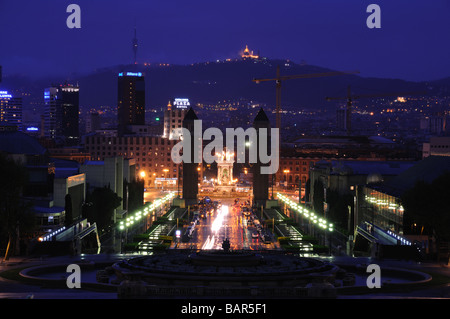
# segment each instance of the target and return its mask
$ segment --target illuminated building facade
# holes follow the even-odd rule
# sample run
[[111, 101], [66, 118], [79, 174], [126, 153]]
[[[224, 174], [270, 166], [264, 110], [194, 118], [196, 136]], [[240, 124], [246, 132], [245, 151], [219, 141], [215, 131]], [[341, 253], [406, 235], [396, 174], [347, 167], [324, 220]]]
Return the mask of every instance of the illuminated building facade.
[[358, 218], [362, 221], [367, 221], [383, 229], [392, 231], [398, 234], [403, 234], [403, 223], [404, 209], [399, 198], [378, 190], [374, 189], [369, 186], [365, 186], [362, 190], [363, 201], [359, 211], [360, 211]]
[[[136, 166], [136, 161], [133, 159], [126, 159], [122, 157], [109, 157], [99, 161], [85, 161], [80, 167], [80, 172], [86, 175], [86, 182], [89, 186], [90, 189], [107, 187], [124, 199], [126, 196], [126, 192], [124, 192], [124, 179], [128, 182], [133, 182], [137, 179]], [[122, 201], [119, 207], [118, 206], [115, 210], [114, 218], [119, 217], [126, 208], [126, 201]]]
[[118, 133], [120, 137], [128, 133], [127, 126], [134, 125], [145, 125], [145, 82], [144, 75], [140, 72], [119, 72], [118, 77]]
[[431, 137], [429, 142], [423, 144], [423, 158], [430, 156], [450, 156], [450, 136], [434, 136], [436, 137]]
[[22, 98], [15, 97], [7, 91], [0, 91], [0, 126], [3, 127], [8, 127], [8, 128], [12, 127], [17, 128], [18, 131], [22, 131]]
[[146, 187], [161, 187], [165, 186], [178, 178], [179, 165], [174, 163], [171, 158], [171, 151], [173, 147], [178, 141], [166, 139], [162, 137], [148, 136], [125, 136], [119, 137], [96, 134], [92, 136], [87, 136], [85, 142], [85, 151], [90, 154], [92, 161], [103, 161], [107, 158], [120, 156], [126, 158], [135, 160], [135, 165], [137, 173], [144, 181]]
[[372, 183], [358, 187], [357, 196], [357, 216], [355, 221], [358, 225], [367, 221], [383, 229], [402, 235], [409, 235], [411, 232], [411, 218], [404, 218], [408, 215], [408, 211], [404, 209], [401, 200], [404, 194], [415, 186], [418, 181], [422, 182], [431, 183], [437, 178], [446, 172], [450, 171], [450, 157], [444, 156], [429, 156], [413, 165], [396, 176], [384, 182]]
[[187, 111], [190, 107], [190, 103], [189, 99], [183, 98], [175, 98], [172, 104], [170, 100], [164, 113], [164, 130], [163, 137], [172, 140], [176, 140], [180, 139], [181, 135], [182, 122], [185, 116]]

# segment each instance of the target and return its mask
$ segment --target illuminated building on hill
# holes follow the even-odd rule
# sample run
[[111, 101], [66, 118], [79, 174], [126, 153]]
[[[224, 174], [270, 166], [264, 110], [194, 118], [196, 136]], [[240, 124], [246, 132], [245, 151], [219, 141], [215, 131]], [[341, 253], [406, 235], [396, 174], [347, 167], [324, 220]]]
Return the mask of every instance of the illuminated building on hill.
[[248, 49], [248, 45], [246, 45], [246, 46], [243, 53], [242, 54], [242, 59], [245, 60], [258, 59], [259, 57], [259, 55], [255, 55], [253, 52]]

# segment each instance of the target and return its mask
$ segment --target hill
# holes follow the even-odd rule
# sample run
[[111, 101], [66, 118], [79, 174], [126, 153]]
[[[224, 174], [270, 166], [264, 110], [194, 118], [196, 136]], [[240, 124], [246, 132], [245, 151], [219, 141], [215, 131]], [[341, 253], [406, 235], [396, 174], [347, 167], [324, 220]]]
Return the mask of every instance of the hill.
[[[276, 66], [280, 65], [282, 75], [320, 73], [334, 71], [322, 67], [307, 65], [302, 65], [282, 60], [267, 60], [258, 63], [247, 61], [211, 62], [189, 65], [185, 65], [138, 67], [136, 70], [144, 73], [146, 78], [146, 92], [147, 106], [154, 107], [166, 106], [169, 100], [175, 97], [187, 97], [195, 103], [214, 103], [225, 100], [232, 100], [240, 98], [257, 101], [271, 106], [275, 104], [275, 82], [262, 82], [257, 84], [251, 80], [255, 78], [273, 78], [276, 73]], [[399, 92], [425, 90], [426, 84], [393, 79], [364, 78], [357, 75], [343, 75], [338, 76], [308, 79], [301, 79], [285, 81], [282, 85], [282, 103], [285, 108], [297, 108], [306, 109], [331, 107], [329, 103], [324, 100], [326, 96], [345, 96], [348, 84], [359, 94], [401, 91]], [[78, 79], [80, 85], [83, 89], [81, 100], [83, 105], [115, 105], [116, 101], [117, 81], [117, 72], [131, 70], [136, 66], [120, 66], [115, 68], [101, 70], [87, 76]]]
[[[147, 108], [160, 108], [166, 106], [168, 101], [176, 97], [187, 97], [194, 103], [214, 103], [225, 100], [235, 100], [241, 98], [260, 102], [271, 106], [275, 105], [275, 82], [262, 82], [257, 84], [251, 80], [255, 78], [273, 78], [276, 73], [276, 66], [280, 65], [282, 75], [319, 73], [334, 71], [329, 69], [311, 65], [298, 64], [288, 60], [264, 60], [256, 62], [250, 61], [235, 60], [199, 63], [190, 65], [167, 65], [153, 64], [149, 66], [137, 65], [124, 65], [101, 69], [85, 75], [75, 75], [65, 79], [42, 79], [34, 81], [21, 77], [9, 77], [4, 79], [3, 87], [8, 86], [29, 93], [31, 104], [38, 105], [42, 103], [43, 89], [54, 83], [68, 82], [80, 84], [80, 105], [86, 109], [105, 105], [114, 107], [117, 103], [117, 76], [118, 72], [130, 70], [144, 72], [146, 80], [146, 102]], [[343, 75], [339, 76], [284, 81], [282, 88], [282, 107], [288, 109], [300, 109], [335, 108], [334, 103], [326, 102], [324, 97], [331, 96], [346, 96], [347, 85], [351, 85], [354, 94], [371, 94], [397, 92], [422, 91], [427, 90], [431, 94], [448, 94], [450, 90], [450, 78], [432, 82], [414, 82], [397, 79], [367, 78], [356, 75]]]

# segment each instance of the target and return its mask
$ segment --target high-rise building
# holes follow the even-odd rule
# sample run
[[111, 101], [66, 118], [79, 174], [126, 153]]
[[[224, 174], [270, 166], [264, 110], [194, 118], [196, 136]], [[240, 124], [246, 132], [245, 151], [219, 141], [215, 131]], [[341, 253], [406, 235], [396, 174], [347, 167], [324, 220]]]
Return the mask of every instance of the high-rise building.
[[145, 125], [145, 84], [144, 75], [140, 72], [120, 72], [118, 76], [118, 135], [121, 136], [128, 134], [128, 125]]
[[22, 131], [22, 97], [15, 97], [7, 91], [0, 90], [0, 126], [3, 128], [11, 129], [15, 130]]
[[169, 100], [167, 108], [164, 113], [164, 130], [163, 137], [172, 140], [178, 140], [181, 136], [182, 122], [185, 116], [187, 111], [190, 107], [190, 103], [189, 99], [183, 98], [175, 98], [172, 104]]
[[62, 134], [65, 138], [68, 144], [77, 144], [79, 137], [79, 88], [72, 85], [66, 85], [61, 87], [60, 86], [60, 91], [62, 111], [61, 123], [62, 129]]
[[51, 87], [44, 90], [44, 135], [46, 138], [54, 140], [59, 143], [68, 144], [77, 144], [79, 137], [79, 87], [68, 84], [57, 87]]
[[57, 119], [56, 121], [57, 115], [56, 115], [58, 108], [58, 97], [57, 99], [58, 88], [54, 87], [44, 89], [44, 134], [45, 138], [52, 139], [52, 140], [56, 139], [57, 131]]

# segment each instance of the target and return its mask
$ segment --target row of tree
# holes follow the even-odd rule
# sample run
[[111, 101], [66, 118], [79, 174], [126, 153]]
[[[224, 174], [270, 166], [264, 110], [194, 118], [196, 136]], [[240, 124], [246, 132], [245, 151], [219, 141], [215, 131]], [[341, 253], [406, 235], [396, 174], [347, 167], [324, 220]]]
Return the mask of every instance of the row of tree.
[[25, 233], [33, 230], [35, 220], [29, 203], [23, 201], [22, 196], [23, 190], [28, 180], [28, 173], [25, 167], [10, 157], [0, 153], [0, 241], [1, 247], [6, 247], [4, 259], [7, 260], [18, 245], [19, 239], [19, 235], [21, 232]]
[[85, 203], [86, 203], [83, 207], [83, 217], [87, 219], [90, 223], [95, 222], [100, 230], [105, 228], [110, 225], [113, 219], [114, 210], [120, 206], [123, 201], [125, 204], [125, 209], [131, 212], [141, 209], [144, 202], [144, 182], [139, 180], [129, 182], [124, 179], [124, 192], [121, 197], [113, 191], [107, 186], [100, 188], [95, 188], [91, 191], [87, 191]]

